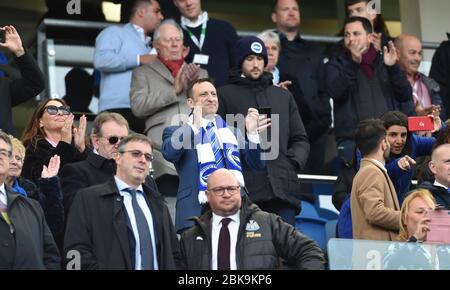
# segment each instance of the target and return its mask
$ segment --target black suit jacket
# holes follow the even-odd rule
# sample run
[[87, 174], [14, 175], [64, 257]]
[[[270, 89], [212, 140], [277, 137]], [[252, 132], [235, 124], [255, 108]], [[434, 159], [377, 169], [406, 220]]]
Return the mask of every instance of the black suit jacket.
[[[66, 253], [71, 250], [77, 250], [81, 255], [81, 269], [105, 269], [130, 270], [135, 269], [131, 252], [131, 247], [128, 222], [126, 217], [124, 204], [116, 185], [115, 181], [112, 177], [107, 183], [90, 187], [82, 190], [76, 194], [67, 221], [67, 226], [64, 244], [64, 252]], [[178, 249], [178, 242], [168, 209], [161, 196], [144, 184], [143, 186], [153, 218], [157, 239], [156, 247], [159, 269], [176, 269], [175, 258], [179, 258]]]
[[64, 196], [64, 208], [67, 214], [72, 203], [76, 193], [82, 189], [95, 185], [105, 183], [115, 174], [115, 164], [113, 160], [109, 160], [92, 152], [87, 156], [86, 160], [66, 164], [60, 171], [59, 175], [61, 180], [61, 184]]
[[32, 199], [24, 197], [12, 191], [9, 187], [5, 187], [7, 197], [9, 216], [14, 226], [14, 235], [10, 234], [10, 229], [3, 218], [0, 217], [0, 270], [29, 270], [60, 269], [60, 258], [58, 250], [52, 235], [46, 223], [43, 211], [38, 202]]
[[14, 80], [4, 77], [0, 77], [0, 129], [10, 134], [17, 135], [16, 129], [14, 128], [12, 120], [12, 107], [24, 102], [29, 99], [37, 95], [45, 89], [45, 78], [34, 59], [30, 54], [26, 53], [22, 56], [15, 59], [22, 75], [21, 79]]

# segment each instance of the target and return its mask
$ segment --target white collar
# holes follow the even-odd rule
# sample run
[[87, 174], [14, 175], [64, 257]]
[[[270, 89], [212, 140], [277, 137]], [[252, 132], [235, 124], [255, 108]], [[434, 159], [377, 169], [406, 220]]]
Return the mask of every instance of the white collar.
[[181, 16], [181, 24], [185, 26], [193, 28], [197, 27], [201, 25], [209, 19], [208, 14], [205, 10], [204, 12], [200, 14], [195, 22], [194, 22], [187, 18], [183, 16]]
[[[216, 118], [211, 119], [213, 120], [202, 118], [202, 127], [206, 129], [206, 126], [211, 122], [215, 125], [213, 126], [217, 128], [216, 119]], [[192, 113], [189, 117], [189, 123], [187, 124], [192, 125], [193, 125], [193, 115]]]
[[240, 219], [239, 214], [240, 214], [240, 210], [239, 209], [236, 213], [230, 216], [225, 217], [221, 216], [218, 215], [213, 212], [212, 215], [212, 221], [213, 225], [218, 226], [219, 226], [223, 218], [229, 218], [233, 221], [239, 223]]
[[440, 183], [436, 180], [435, 180], [434, 184], [435, 186], [444, 187], [442, 188], [448, 189], [448, 188]]
[[6, 196], [5, 184], [4, 182], [1, 186], [0, 184], [0, 194], [4, 194]]
[[[120, 192], [121, 191], [127, 191], [125, 190], [133, 187], [129, 185], [116, 176], [114, 176], [116, 184]], [[136, 189], [136, 191], [139, 191], [144, 192], [143, 189], [142, 185], [139, 185]]]
[[[145, 43], [145, 44], [149, 44], [151, 41], [151, 37], [146, 35], [145, 34], [144, 29], [141, 27], [133, 23], [131, 23], [135, 30], [140, 34], [141, 38]], [[142, 35], [144, 36], [142, 39]]]

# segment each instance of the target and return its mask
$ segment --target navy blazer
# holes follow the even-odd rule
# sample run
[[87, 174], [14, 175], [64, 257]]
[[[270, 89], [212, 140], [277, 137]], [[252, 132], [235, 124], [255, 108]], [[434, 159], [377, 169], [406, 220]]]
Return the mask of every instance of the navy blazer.
[[[175, 224], [175, 228], [177, 232], [187, 229], [193, 226], [194, 222], [190, 219], [195, 216], [200, 216], [202, 208], [198, 201], [198, 181], [199, 177], [197, 152], [196, 151], [194, 141], [194, 133], [188, 124], [183, 126], [173, 126], [165, 128], [163, 132], [163, 136], [162, 153], [165, 159], [171, 162], [175, 165], [180, 181], [177, 196]], [[237, 138], [239, 148], [246, 148], [240, 150], [242, 168], [248, 166], [254, 169], [262, 169], [266, 166], [266, 162], [261, 159], [261, 149], [259, 145], [248, 143], [237, 128], [229, 127]], [[175, 140], [184, 146], [175, 149], [173, 141]], [[184, 136], [191, 136], [188, 140], [183, 139]]]

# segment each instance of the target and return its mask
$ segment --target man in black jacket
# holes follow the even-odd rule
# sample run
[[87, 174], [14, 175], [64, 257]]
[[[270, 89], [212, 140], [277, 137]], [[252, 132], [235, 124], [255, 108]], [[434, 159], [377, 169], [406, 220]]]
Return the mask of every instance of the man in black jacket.
[[[244, 169], [244, 177], [250, 197], [261, 209], [280, 215], [284, 221], [294, 225], [296, 216], [300, 209], [300, 184], [297, 177], [297, 172], [303, 168], [308, 158], [310, 148], [304, 127], [293, 96], [289, 91], [272, 85], [272, 74], [262, 71], [268, 61], [267, 52], [263, 42], [258, 37], [248, 36], [238, 41], [236, 48], [236, 63], [240, 64], [230, 73], [230, 83], [220, 88], [218, 92], [219, 96], [219, 108], [218, 113], [225, 120], [227, 114], [245, 116], [249, 108], [271, 107], [271, 129], [267, 133], [271, 143], [270, 154], [266, 155], [267, 167], [261, 170]], [[262, 148], [267, 149], [263, 138]]]
[[0, 28], [5, 34], [5, 43], [0, 42], [0, 46], [9, 49], [14, 55], [22, 76], [22, 78], [14, 80], [4, 77], [0, 77], [0, 128], [6, 132], [14, 135], [18, 135], [12, 121], [12, 107], [20, 104], [42, 92], [45, 87], [45, 78], [35, 61], [29, 53], [25, 51], [20, 37], [16, 30], [13, 26], [0, 27]]
[[427, 181], [423, 183], [418, 187], [423, 188], [430, 190], [436, 200], [436, 203], [444, 207], [448, 210], [450, 210], [450, 144], [444, 144], [437, 147], [433, 150], [431, 160], [429, 164], [429, 168], [435, 178], [434, 184]]
[[443, 103], [444, 110], [446, 118], [450, 117], [450, 33], [447, 33], [448, 40], [442, 42], [438, 49], [436, 50], [432, 60], [432, 64], [429, 75], [430, 77], [439, 83], [441, 96]]
[[323, 254], [317, 244], [312, 240], [298, 231], [290, 225], [282, 221], [279, 216], [262, 211], [246, 197], [241, 197], [239, 184], [235, 176], [229, 171], [225, 169], [218, 169], [209, 176], [206, 194], [211, 209], [199, 218], [195, 218], [196, 225], [182, 234], [180, 242], [181, 257], [179, 267], [183, 269], [196, 270], [267, 270], [280, 269], [280, 258], [284, 259], [287, 264], [298, 269], [313, 269], [317, 270], [324, 269], [324, 259]]
[[355, 145], [353, 139], [353, 132], [359, 122], [366, 119], [379, 117], [386, 112], [397, 109], [396, 102], [405, 102], [410, 100], [412, 96], [412, 89], [404, 74], [396, 63], [397, 55], [393, 42], [389, 41], [389, 48], [383, 47], [383, 55], [377, 51], [373, 43], [374, 41], [372, 25], [367, 18], [359, 17], [351, 17], [346, 20], [344, 27], [344, 40], [346, 51], [341, 55], [330, 60], [326, 65], [326, 87], [334, 102], [334, 126], [339, 155], [349, 163], [353, 155], [353, 149]]
[[61, 184], [64, 195], [64, 204], [65, 212], [67, 213], [72, 203], [76, 193], [81, 190], [91, 186], [107, 182], [115, 174], [115, 164], [114, 159], [118, 153], [118, 142], [129, 134], [129, 128], [127, 120], [118, 113], [104, 112], [95, 117], [91, 134], [91, 142], [95, 150], [89, 153], [86, 160], [66, 164], [61, 170], [59, 174], [61, 180]]
[[178, 256], [178, 246], [176, 234], [166, 205], [160, 195], [143, 183], [149, 172], [153, 157], [151, 141], [145, 136], [138, 134], [131, 134], [120, 141], [116, 158], [116, 175], [107, 183], [87, 188], [77, 193], [68, 216], [64, 246], [64, 252], [69, 253], [73, 250], [79, 252], [81, 259], [81, 269], [112, 269], [121, 270], [172, 269], [176, 268], [174, 257]]
[[0, 243], [2, 246], [0, 250], [0, 270], [29, 270], [60, 269], [60, 258], [58, 250], [52, 235], [45, 220], [44, 213], [37, 200], [27, 198], [15, 192], [9, 187], [5, 185], [5, 180], [9, 172], [10, 160], [12, 157], [12, 145], [10, 139], [4, 132], [0, 130]]
[[300, 23], [300, 8], [297, 0], [279, 0], [274, 2], [272, 14], [272, 20], [276, 25], [277, 30], [280, 36], [281, 47], [279, 61], [277, 67], [279, 68], [281, 81], [288, 80], [292, 82], [292, 85], [288, 87], [294, 97], [307, 133], [311, 146], [311, 150], [305, 170], [310, 173], [323, 175], [326, 137], [331, 123], [331, 114], [330, 97], [327, 93], [324, 84], [324, 66], [322, 53], [320, 47], [303, 39], [298, 31]]

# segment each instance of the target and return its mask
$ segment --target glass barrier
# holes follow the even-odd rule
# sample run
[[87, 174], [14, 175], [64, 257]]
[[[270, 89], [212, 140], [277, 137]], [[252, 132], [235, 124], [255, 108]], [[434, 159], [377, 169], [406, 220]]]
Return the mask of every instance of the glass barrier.
[[450, 245], [443, 245], [420, 243], [393, 242], [341, 239], [330, 239], [328, 246], [329, 266], [330, 270], [450, 270]]

